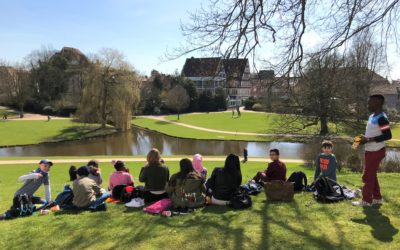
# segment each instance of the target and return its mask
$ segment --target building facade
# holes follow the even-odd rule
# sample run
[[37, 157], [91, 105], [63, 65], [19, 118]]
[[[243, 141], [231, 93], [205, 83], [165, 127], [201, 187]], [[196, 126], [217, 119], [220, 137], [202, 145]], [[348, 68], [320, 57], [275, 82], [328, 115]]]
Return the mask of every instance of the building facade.
[[248, 59], [224, 59], [219, 57], [209, 58], [187, 58], [182, 70], [182, 75], [194, 82], [194, 84], [198, 92], [209, 91], [214, 94], [216, 89], [220, 88], [224, 89], [227, 96], [228, 107], [240, 106], [244, 100], [251, 96], [250, 71]]

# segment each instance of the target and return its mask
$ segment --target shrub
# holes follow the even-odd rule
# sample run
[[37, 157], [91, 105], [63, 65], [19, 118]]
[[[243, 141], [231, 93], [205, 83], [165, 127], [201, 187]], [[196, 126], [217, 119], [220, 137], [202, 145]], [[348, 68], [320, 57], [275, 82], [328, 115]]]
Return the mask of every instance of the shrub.
[[255, 97], [251, 96], [249, 98], [244, 101], [244, 106], [245, 110], [251, 110], [254, 104], [256, 104], [257, 101]]
[[253, 111], [262, 111], [264, 108], [262, 104], [258, 103], [257, 103], [253, 105], [252, 108]]

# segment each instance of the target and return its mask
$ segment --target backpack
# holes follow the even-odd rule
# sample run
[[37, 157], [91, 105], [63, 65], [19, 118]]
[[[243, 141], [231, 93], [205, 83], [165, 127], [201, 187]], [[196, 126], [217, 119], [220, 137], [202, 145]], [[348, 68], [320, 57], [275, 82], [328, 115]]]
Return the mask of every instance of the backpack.
[[133, 194], [134, 190], [134, 187], [132, 186], [127, 186], [123, 188], [121, 192], [119, 200], [120, 200], [124, 203], [130, 202], [132, 199]]
[[259, 194], [262, 190], [263, 186], [261, 184], [254, 182], [250, 181], [240, 187], [241, 191], [245, 192], [250, 195], [255, 195]]
[[242, 191], [237, 191], [239, 192], [234, 193], [231, 198], [230, 201], [229, 206], [234, 209], [244, 209], [249, 208], [252, 206], [252, 202], [251, 198], [247, 193]]
[[64, 191], [58, 194], [54, 201], [55, 204], [59, 205], [60, 208], [64, 208], [72, 205], [73, 203], [73, 193], [72, 189], [68, 186], [64, 186]]
[[124, 184], [120, 185], [118, 185], [113, 188], [112, 191], [112, 197], [121, 201], [122, 202], [126, 203], [130, 201], [131, 201], [134, 188], [133, 186], [129, 186]]
[[299, 192], [303, 190], [307, 185], [307, 178], [305, 173], [300, 171], [299, 171], [291, 174], [287, 181], [288, 182], [293, 182], [294, 184], [294, 190], [295, 192]]
[[167, 210], [172, 206], [172, 202], [170, 199], [166, 198], [161, 200], [160, 200], [147, 207], [146, 206], [143, 210], [148, 213], [153, 214], [157, 214], [162, 213], [162, 212]]
[[16, 196], [15, 196], [13, 200], [13, 204], [12, 209], [13, 217], [18, 217], [29, 216], [33, 214], [36, 208], [33, 204], [31, 198], [26, 194], [21, 194]]
[[321, 176], [316, 180], [314, 185], [316, 190], [314, 193], [314, 198], [319, 201], [328, 203], [331, 202], [335, 202], [344, 200], [346, 198], [343, 192], [343, 189], [337, 182], [326, 177]]

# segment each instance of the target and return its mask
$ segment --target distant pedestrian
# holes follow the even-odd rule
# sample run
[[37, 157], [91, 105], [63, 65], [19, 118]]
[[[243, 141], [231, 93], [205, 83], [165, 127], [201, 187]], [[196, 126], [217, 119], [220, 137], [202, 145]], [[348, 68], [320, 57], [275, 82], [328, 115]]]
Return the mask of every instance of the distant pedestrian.
[[246, 148], [244, 148], [243, 152], [243, 156], [244, 158], [243, 163], [246, 163], [248, 160], [248, 152]]
[[235, 113], [234, 109], [232, 109], [232, 118], [233, 118]]
[[7, 114], [4, 114], [3, 117], [4, 120], [7, 120], [8, 118]]
[[47, 117], [47, 121], [50, 122], [51, 118], [49, 114]]
[[236, 107], [236, 108], [238, 116], [239, 118], [241, 115], [240, 108], [238, 104]]

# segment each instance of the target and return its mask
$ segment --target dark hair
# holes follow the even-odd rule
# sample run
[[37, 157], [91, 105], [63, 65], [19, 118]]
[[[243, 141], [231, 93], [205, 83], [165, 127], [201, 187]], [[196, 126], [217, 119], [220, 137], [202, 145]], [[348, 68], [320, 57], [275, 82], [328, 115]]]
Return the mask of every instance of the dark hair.
[[87, 164], [87, 166], [92, 166], [96, 168], [98, 168], [99, 164], [97, 160], [90, 160]]
[[89, 174], [89, 170], [87, 166], [80, 166], [82, 167], [78, 168], [77, 172], [76, 170], [77, 175], [82, 176], [88, 176]]
[[328, 140], [324, 140], [322, 143], [322, 147], [325, 148], [332, 148], [333, 147], [333, 143], [332, 142]]
[[125, 163], [122, 161], [119, 160], [115, 162], [114, 167], [117, 171], [121, 171], [125, 169]]
[[70, 181], [73, 181], [77, 179], [77, 169], [76, 167], [72, 165], [71, 167], [70, 165], [69, 171]]
[[271, 148], [270, 153], [276, 153], [279, 157], [280, 153], [278, 149], [272, 149]]
[[234, 154], [229, 154], [226, 159], [225, 162], [224, 169], [231, 173], [236, 172], [240, 172], [240, 160], [238, 156]]
[[181, 159], [179, 163], [180, 165], [180, 167], [179, 178], [182, 179], [186, 178], [188, 174], [194, 171], [194, 169], [192, 163], [190, 159], [184, 158], [185, 159]]
[[384, 104], [385, 100], [384, 96], [380, 94], [377, 94], [369, 96], [370, 99], [374, 99], [379, 100], [382, 105]]

